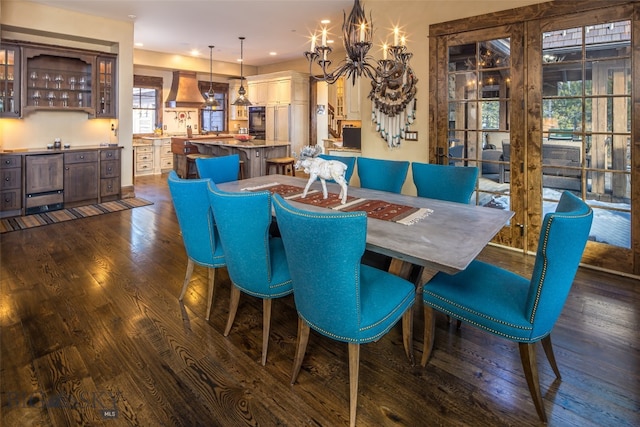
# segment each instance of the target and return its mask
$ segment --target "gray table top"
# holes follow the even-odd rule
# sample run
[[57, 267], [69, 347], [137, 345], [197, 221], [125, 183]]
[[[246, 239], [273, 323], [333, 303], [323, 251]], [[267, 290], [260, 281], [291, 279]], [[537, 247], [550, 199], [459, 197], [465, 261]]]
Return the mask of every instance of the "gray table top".
[[[451, 273], [465, 269], [470, 263], [512, 217], [514, 213], [509, 211], [424, 198], [354, 187], [348, 187], [349, 196], [378, 200], [432, 210], [428, 216], [411, 225], [405, 225], [394, 222], [368, 218], [367, 227], [367, 249], [418, 265]], [[224, 191], [240, 191], [245, 188], [274, 182], [302, 187], [306, 185], [307, 179], [280, 175], [268, 175], [218, 185]], [[290, 201], [294, 205], [300, 208], [310, 210], [322, 210], [322, 208]], [[327, 183], [328, 192], [339, 193], [340, 188], [337, 184]], [[322, 190], [321, 183], [317, 181], [312, 184], [310, 189]]]

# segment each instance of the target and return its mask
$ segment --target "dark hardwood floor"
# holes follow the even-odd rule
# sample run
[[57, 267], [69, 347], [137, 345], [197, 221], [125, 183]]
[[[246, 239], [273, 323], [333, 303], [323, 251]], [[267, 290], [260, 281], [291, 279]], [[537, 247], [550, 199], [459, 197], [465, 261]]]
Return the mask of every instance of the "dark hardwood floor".
[[[166, 183], [166, 176], [137, 179], [136, 195], [154, 202], [152, 206], [5, 234], [1, 238], [0, 302], [2, 426], [125, 426], [348, 426], [348, 346], [312, 333], [303, 366], [296, 385], [289, 384], [295, 346], [297, 320], [292, 296], [274, 302], [267, 366], [261, 367], [261, 301], [243, 294], [234, 327], [226, 339], [222, 334], [226, 321], [230, 282], [224, 269], [217, 270], [215, 298], [210, 321], [205, 322], [206, 270], [197, 267], [183, 305], [177, 301], [187, 262]], [[362, 345], [357, 418], [358, 426], [540, 425], [522, 373], [517, 345], [463, 325], [460, 331], [441, 314], [437, 319], [435, 347], [428, 367], [410, 366], [404, 354], [400, 325], [378, 342]], [[550, 426], [640, 426], [640, 342], [637, 331], [640, 320], [640, 285], [637, 280], [581, 268], [553, 335], [556, 357], [564, 379], [557, 382], [541, 350], [538, 354], [541, 384]], [[528, 276], [533, 257], [489, 246], [480, 257]], [[422, 304], [415, 305], [414, 348], [419, 361], [422, 347]]]

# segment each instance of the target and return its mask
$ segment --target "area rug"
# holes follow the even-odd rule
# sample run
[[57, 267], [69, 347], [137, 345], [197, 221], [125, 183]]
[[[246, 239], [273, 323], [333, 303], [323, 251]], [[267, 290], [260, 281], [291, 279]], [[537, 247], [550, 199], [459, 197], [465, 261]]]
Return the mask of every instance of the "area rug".
[[35, 227], [94, 216], [108, 213], [121, 211], [143, 206], [152, 205], [153, 203], [140, 198], [129, 198], [119, 200], [59, 210], [42, 213], [4, 219], [0, 220], [0, 234]]
[[406, 225], [411, 225], [421, 220], [433, 212], [431, 209], [423, 208], [417, 208], [384, 201], [353, 197], [348, 195], [346, 202], [343, 206], [338, 194], [329, 192], [327, 199], [324, 199], [323, 194], [321, 190], [309, 190], [306, 197], [302, 199], [303, 188], [290, 185], [274, 183], [264, 185], [253, 187], [245, 188], [245, 190], [254, 191], [269, 190], [272, 194], [280, 194], [283, 198], [301, 203], [322, 207], [345, 212], [365, 211], [368, 217], [382, 220], [391, 221]]

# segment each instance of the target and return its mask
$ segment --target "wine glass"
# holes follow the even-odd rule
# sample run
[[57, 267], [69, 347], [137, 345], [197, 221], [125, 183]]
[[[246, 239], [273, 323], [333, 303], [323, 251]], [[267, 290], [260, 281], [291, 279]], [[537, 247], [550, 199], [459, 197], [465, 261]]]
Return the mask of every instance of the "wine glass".
[[83, 107], [83, 95], [82, 93], [78, 93], [77, 97], [78, 101], [78, 107]]
[[75, 90], [76, 78], [74, 76], [70, 76], [68, 82], [69, 82], [70, 88], [71, 90]]
[[59, 89], [61, 88], [61, 85], [64, 80], [63, 76], [60, 74], [59, 74], [55, 76], [56, 88]]
[[80, 89], [83, 90], [85, 89], [86, 80], [84, 76], [81, 76], [78, 82], [80, 86]]
[[56, 98], [56, 97], [53, 91], [49, 91], [51, 92], [48, 92], [47, 98], [49, 102], [48, 103], [49, 107], [53, 107], [54, 106], [54, 102]]
[[30, 74], [30, 78], [32, 82], [32, 87], [36, 87], [36, 82], [38, 78], [38, 76], [37, 72], [33, 71]]
[[62, 106], [64, 107], [68, 107], [69, 94], [67, 92], [63, 92], [61, 95], [62, 102]]
[[44, 82], [45, 86], [45, 88], [48, 88], [48, 84], [51, 79], [49, 74], [47, 73], [45, 73], [43, 77]]
[[41, 95], [39, 91], [37, 89], [35, 92], [34, 90], [32, 97], [34, 102], [34, 106], [38, 106], [39, 105], [39, 101], [41, 97]]

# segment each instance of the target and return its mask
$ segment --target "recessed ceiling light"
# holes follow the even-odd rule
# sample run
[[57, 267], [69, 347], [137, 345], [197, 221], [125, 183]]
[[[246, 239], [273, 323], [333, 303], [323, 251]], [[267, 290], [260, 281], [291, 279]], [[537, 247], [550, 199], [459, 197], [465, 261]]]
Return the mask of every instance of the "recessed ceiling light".
[[272, 56], [276, 56], [277, 54], [277, 52], [270, 52], [269, 55]]
[[129, 14], [128, 17], [128, 18], [132, 19], [136, 19], [137, 17], [137, 16], [133, 14]]
[[198, 50], [194, 49], [192, 49], [190, 53], [193, 56], [199, 56], [200, 54]]
[[327, 39], [327, 44], [333, 44], [334, 42], [334, 40], [333, 39], [329, 39], [328, 41]]
[[325, 24], [325, 25], [330, 23], [331, 21], [328, 19], [324, 19], [320, 21], [322, 23], [320, 24]]
[[135, 46], [139, 47], [143, 47], [144, 45], [143, 43], [139, 42], [138, 42], [134, 44], [136, 45]]

